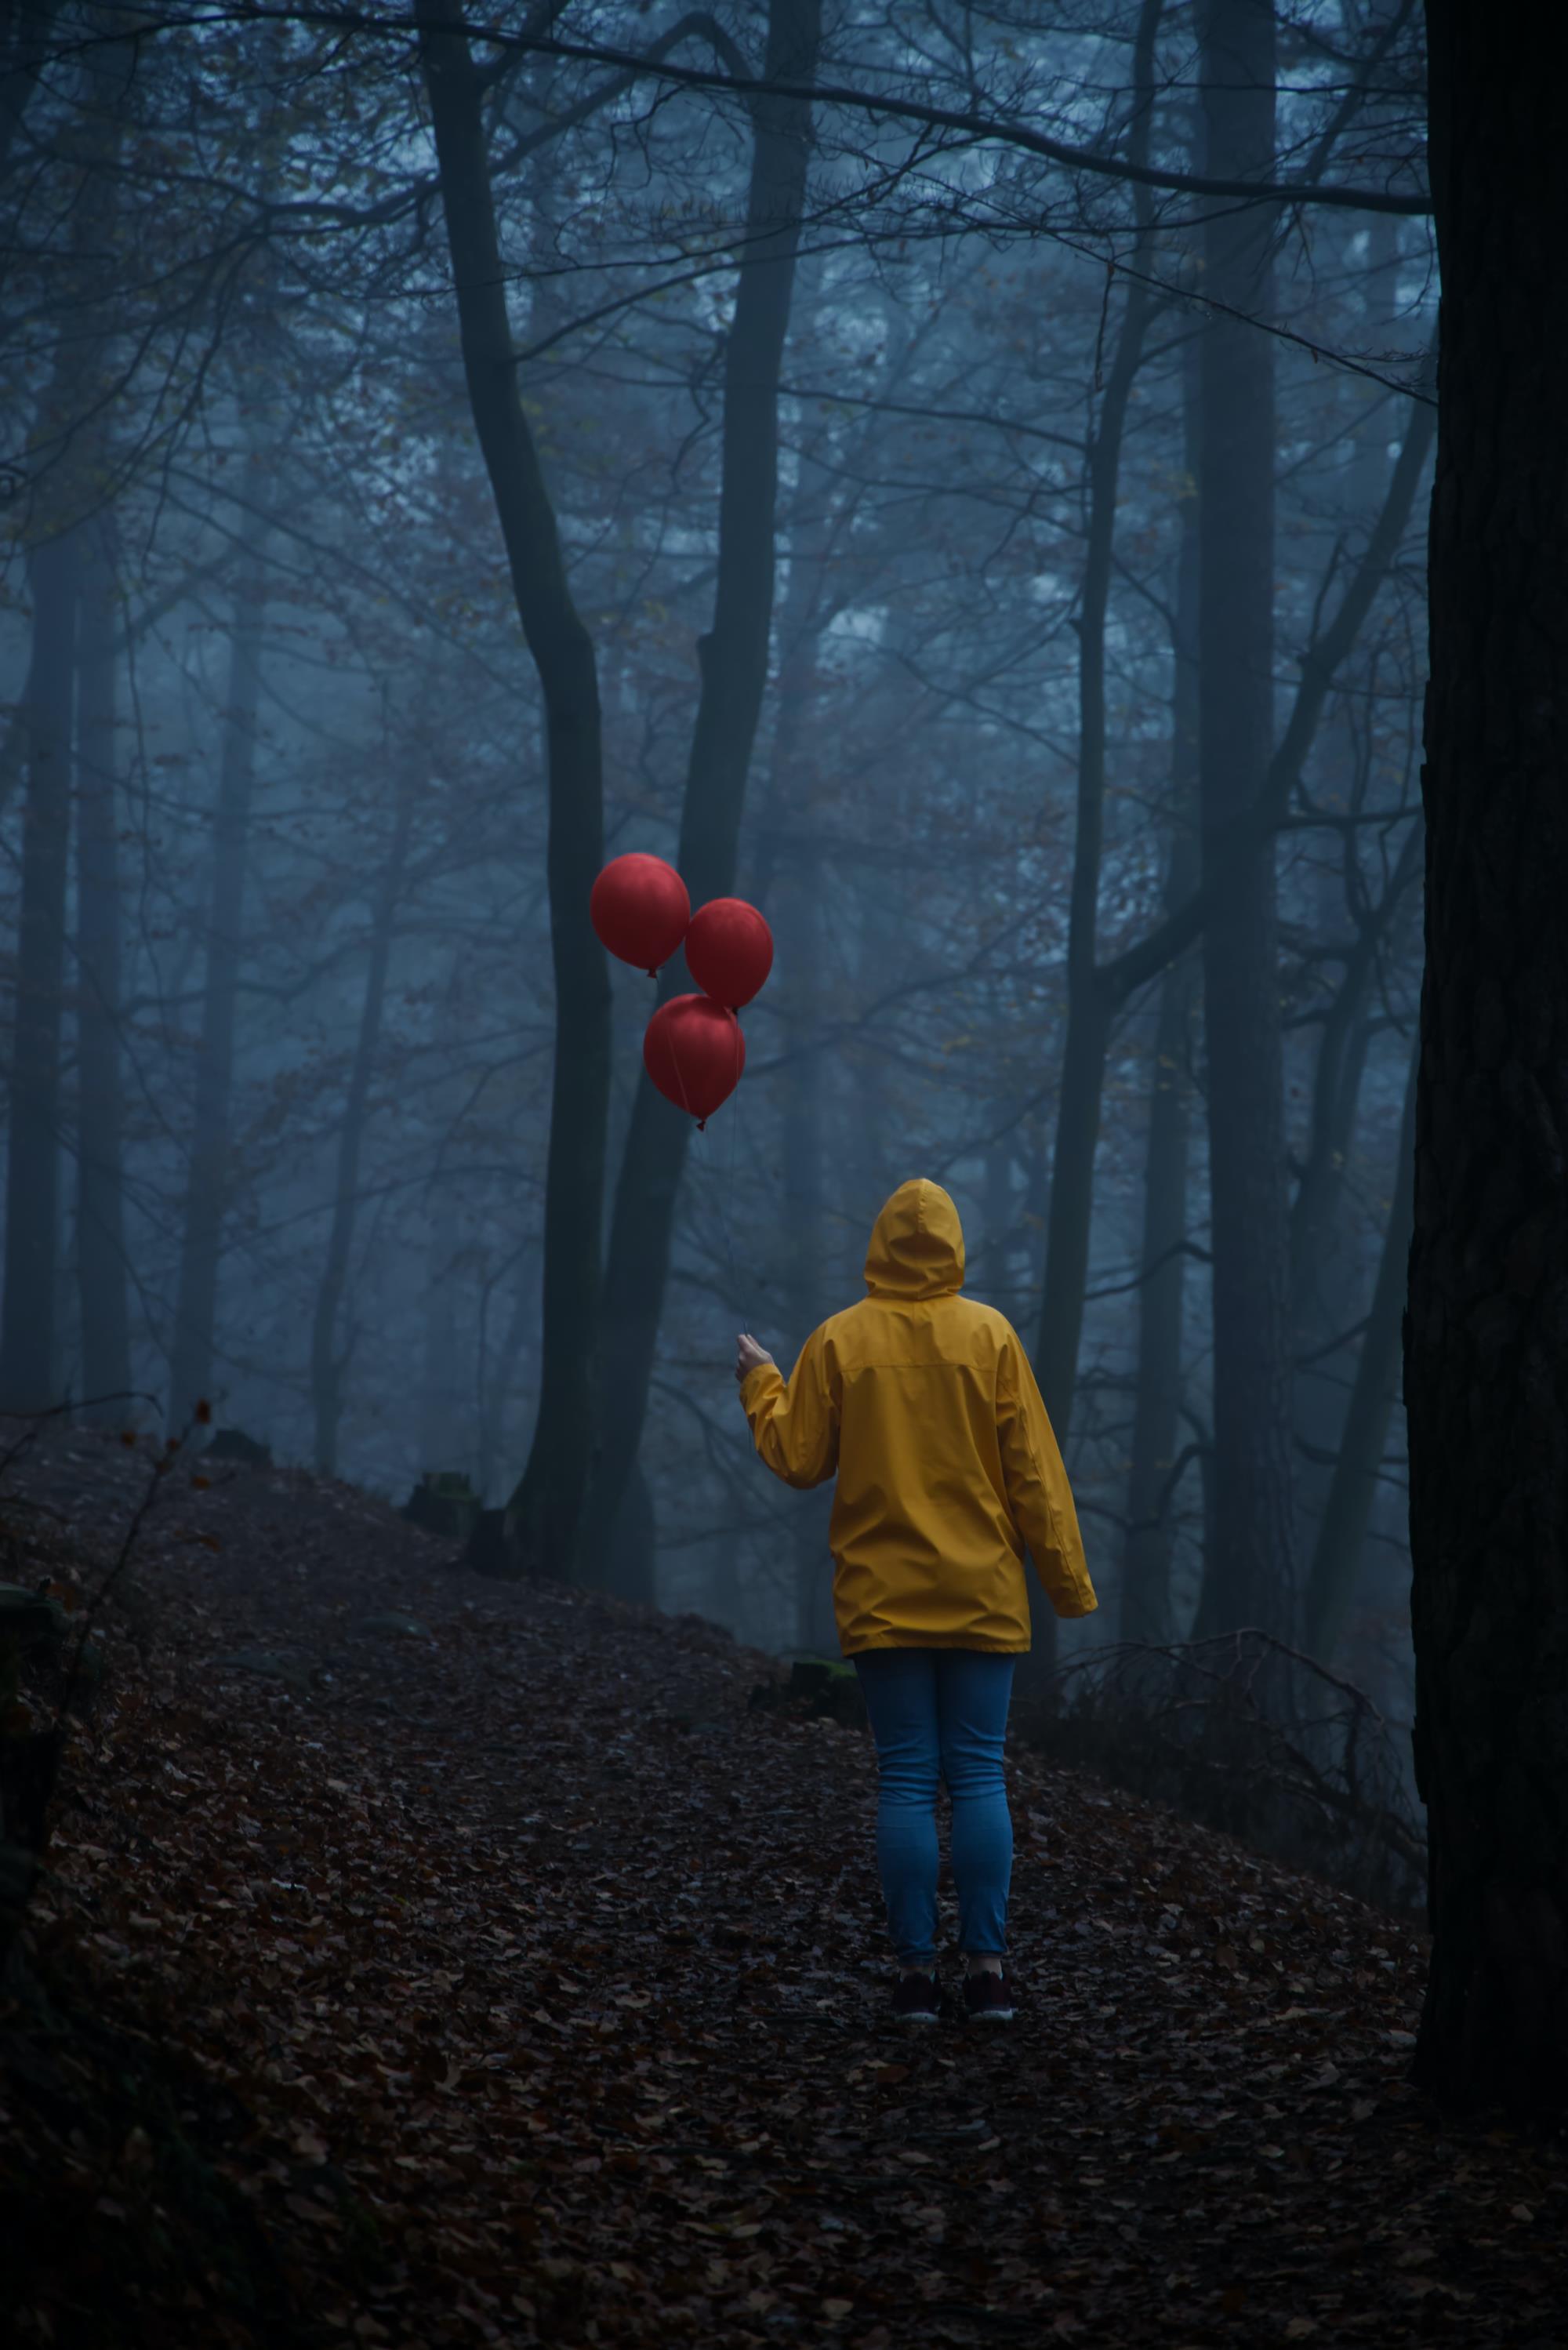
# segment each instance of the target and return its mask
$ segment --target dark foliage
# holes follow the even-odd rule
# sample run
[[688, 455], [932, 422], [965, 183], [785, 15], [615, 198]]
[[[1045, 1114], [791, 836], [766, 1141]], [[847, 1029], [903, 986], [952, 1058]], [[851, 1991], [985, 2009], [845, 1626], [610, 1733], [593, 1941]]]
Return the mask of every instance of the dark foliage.
[[1116, 1784], [1234, 1836], [1291, 1866], [1306, 1869], [1412, 1923], [1425, 1912], [1426, 1854], [1422, 1827], [1404, 1790], [1397, 1733], [1363, 1692], [1302, 1654], [1254, 1630], [1163, 1647], [1123, 1643], [1062, 1672], [1063, 1702], [1031, 1710], [1022, 1727], [1040, 1752], [1057, 1762], [1085, 1767]]
[[[1439, 2123], [1406, 2081], [1425, 1960], [1423, 1940], [1391, 1917], [1020, 1748], [1012, 1760], [1019, 2027], [993, 2038], [947, 2021], [917, 2043], [894, 2037], [871, 1856], [874, 1772], [864, 1735], [808, 1712], [820, 1692], [752, 1706], [774, 1669], [711, 1626], [546, 1586], [473, 1582], [444, 1545], [347, 1486], [278, 1471], [227, 1469], [204, 1487], [165, 1481], [134, 1565], [158, 1637], [139, 1647], [122, 1609], [105, 1611], [109, 1664], [94, 1721], [72, 1741], [42, 1888], [5, 2005], [0, 2153], [14, 2339], [145, 2345], [814, 2341], [873, 2350], [1009, 2340], [1519, 2344], [1552, 2336], [1564, 2168], [1558, 2144]], [[148, 1467], [110, 1440], [59, 1430], [24, 1464], [27, 1485], [84, 1588], [109, 1560]]]

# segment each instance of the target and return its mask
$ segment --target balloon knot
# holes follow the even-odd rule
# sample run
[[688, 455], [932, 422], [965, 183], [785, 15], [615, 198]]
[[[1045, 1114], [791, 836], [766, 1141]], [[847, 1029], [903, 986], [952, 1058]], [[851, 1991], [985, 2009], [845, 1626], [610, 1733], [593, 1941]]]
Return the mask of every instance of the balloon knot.
[[698, 1120], [698, 1131], [701, 1132], [705, 1131], [707, 1123], [706, 1118]]

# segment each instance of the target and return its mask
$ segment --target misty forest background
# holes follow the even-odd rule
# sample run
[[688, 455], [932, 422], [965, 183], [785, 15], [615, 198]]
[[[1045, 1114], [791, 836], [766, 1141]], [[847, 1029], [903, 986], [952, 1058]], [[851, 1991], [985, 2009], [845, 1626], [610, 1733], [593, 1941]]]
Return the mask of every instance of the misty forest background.
[[[854, 1297], [876, 1209], [910, 1174], [948, 1185], [967, 1227], [971, 1286], [1024, 1334], [1070, 1464], [1102, 1608], [1060, 1650], [1255, 1625], [1303, 1647], [1408, 1721], [1411, 1670], [1399, 1324], [1410, 1223], [1410, 1081], [1421, 962], [1419, 755], [1436, 279], [1424, 193], [1421, 16], [1409, 0], [990, 6], [535, 5], [338, 23], [231, 5], [152, 35], [144, 11], [71, 3], [13, 12], [0, 127], [5, 272], [0, 943], [9, 1051], [0, 1404], [12, 1412], [138, 1389], [182, 1429], [199, 1399], [275, 1451], [402, 1500], [423, 1470], [462, 1472], [486, 1503], [490, 1565], [560, 1574], [711, 1617], [775, 1650], [831, 1641], [826, 1496], [789, 1496], [758, 1474], [730, 1376], [740, 1326], [788, 1360], [815, 1321]], [[778, 941], [739, 1095], [697, 1136], [640, 1076], [650, 982], [602, 958], [587, 923], [592, 873], [633, 847], [675, 858], [699, 899], [735, 889], [764, 909]], [[1299, 203], [1235, 193], [1247, 178], [1301, 188]], [[78, 1408], [152, 1426], [151, 1402]]]

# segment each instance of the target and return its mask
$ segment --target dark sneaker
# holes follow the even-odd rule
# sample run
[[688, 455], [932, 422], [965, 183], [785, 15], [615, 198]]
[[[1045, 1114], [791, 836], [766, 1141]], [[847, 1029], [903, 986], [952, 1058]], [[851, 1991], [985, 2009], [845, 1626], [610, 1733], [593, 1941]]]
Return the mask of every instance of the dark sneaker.
[[965, 2014], [968, 2021], [1009, 2022], [1014, 2014], [1010, 1983], [1006, 1977], [981, 1970], [966, 1976], [963, 1988]]
[[895, 1990], [892, 2012], [898, 2021], [929, 2025], [939, 2021], [940, 2011], [939, 1986], [934, 1976], [914, 1971], [902, 1974]]

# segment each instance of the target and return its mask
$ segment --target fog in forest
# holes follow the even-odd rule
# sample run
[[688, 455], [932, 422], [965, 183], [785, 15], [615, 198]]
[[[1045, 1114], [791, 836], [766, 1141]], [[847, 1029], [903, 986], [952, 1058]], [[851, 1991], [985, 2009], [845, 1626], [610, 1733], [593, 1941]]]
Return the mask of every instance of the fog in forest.
[[[20, 14], [5, 78], [0, 935], [8, 1072], [0, 1403], [180, 1432], [193, 1415], [402, 1503], [426, 1471], [468, 1481], [476, 1564], [564, 1576], [711, 1617], [779, 1652], [832, 1644], [826, 1493], [790, 1494], [761, 1474], [731, 1376], [742, 1327], [788, 1363], [815, 1323], [858, 1296], [871, 1221], [906, 1177], [945, 1184], [967, 1232], [969, 1286], [1023, 1334], [1071, 1470], [1101, 1610], [1061, 1633], [1055, 1659], [1254, 1624], [1333, 1666], [1401, 1725], [1411, 1714], [1405, 1437], [1398, 1394], [1423, 857], [1418, 779], [1437, 283], [1421, 192], [1419, 14], [1396, 0], [1027, 7], [745, 1], [687, 18], [640, 5], [470, 10], [419, 0], [404, 23], [217, 5], [172, 30], [152, 12], [68, 3]], [[693, 899], [743, 896], [776, 942], [738, 1089], [701, 1132], [641, 1075], [655, 983], [598, 950], [587, 904], [599, 866], [631, 850], [675, 862]], [[1262, 177], [1358, 201], [1246, 203], [1224, 183]]]

